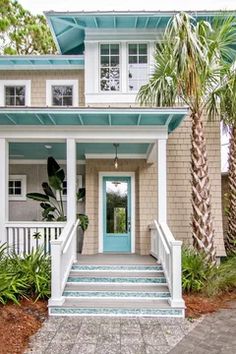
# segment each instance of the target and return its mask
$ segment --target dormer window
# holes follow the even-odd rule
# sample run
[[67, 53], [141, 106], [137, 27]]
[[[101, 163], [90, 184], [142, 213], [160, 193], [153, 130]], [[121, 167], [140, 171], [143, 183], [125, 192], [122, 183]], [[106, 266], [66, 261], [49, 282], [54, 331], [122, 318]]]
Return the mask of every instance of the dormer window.
[[137, 92], [141, 86], [148, 82], [148, 51], [147, 44], [145, 43], [137, 43], [139, 44], [131, 43], [133, 44], [128, 44], [128, 83], [129, 91], [132, 91]]
[[120, 91], [120, 48], [119, 44], [101, 44], [100, 47], [100, 90], [103, 91]]

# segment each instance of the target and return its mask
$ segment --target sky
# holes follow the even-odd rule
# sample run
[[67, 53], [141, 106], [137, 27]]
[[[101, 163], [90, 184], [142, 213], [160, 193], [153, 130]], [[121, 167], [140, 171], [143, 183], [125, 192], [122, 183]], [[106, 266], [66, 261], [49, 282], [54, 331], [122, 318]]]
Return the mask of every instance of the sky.
[[68, 0], [18, 0], [23, 6], [34, 14], [49, 10], [60, 11], [94, 11], [98, 10], [102, 11], [107, 10], [156, 10], [205, 10], [236, 10], [236, 0], [199, 0], [195, 1], [191, 0], [188, 1], [184, 0], [167, 0], [163, 1], [151, 0], [88, 0], [84, 1]]
[[[163, 1], [151, 0], [85, 0], [87, 1], [65, 0], [18, 0], [25, 8], [36, 14], [40, 14], [44, 11], [48, 11], [52, 10], [57, 11], [93, 11], [100, 10], [98, 11], [125, 10], [164, 10], [168, 11], [181, 10], [236, 10], [236, 0], [199, 0], [195, 1], [191, 0], [188, 1], [184, 0], [167, 0]], [[228, 137], [222, 133], [221, 138], [222, 142], [221, 157], [222, 172], [227, 170], [227, 161]]]

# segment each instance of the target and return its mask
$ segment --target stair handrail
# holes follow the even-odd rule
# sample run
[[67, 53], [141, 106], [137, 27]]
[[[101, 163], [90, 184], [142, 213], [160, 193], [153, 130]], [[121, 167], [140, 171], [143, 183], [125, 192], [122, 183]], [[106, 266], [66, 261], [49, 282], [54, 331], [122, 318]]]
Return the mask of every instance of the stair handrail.
[[52, 240], [51, 243], [51, 297], [49, 301], [49, 305], [62, 305], [64, 301], [63, 293], [66, 282], [72, 265], [76, 258], [77, 251], [76, 246], [76, 240], [77, 230], [80, 220], [78, 219], [76, 220], [68, 220], [64, 229], [60, 236], [57, 240]]
[[158, 260], [162, 265], [163, 269], [169, 288], [171, 295], [169, 302], [171, 306], [176, 307], [184, 307], [184, 301], [182, 297], [182, 270], [181, 253], [182, 241], [176, 240], [173, 235], [167, 224], [167, 223], [154, 220], [154, 224], [156, 232], [156, 240], [155, 245], [157, 249], [153, 251], [157, 256]]

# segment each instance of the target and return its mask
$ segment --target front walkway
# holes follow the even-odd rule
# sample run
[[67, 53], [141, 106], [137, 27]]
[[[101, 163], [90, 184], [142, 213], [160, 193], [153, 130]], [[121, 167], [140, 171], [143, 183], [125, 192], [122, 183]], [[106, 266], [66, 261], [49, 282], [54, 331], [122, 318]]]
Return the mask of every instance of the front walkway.
[[197, 325], [199, 321], [192, 323], [185, 319], [161, 318], [130, 318], [74, 317], [53, 317], [46, 321], [41, 330], [32, 338], [31, 347], [26, 353], [41, 354], [132, 354], [162, 354], [167, 353], [191, 330]]
[[32, 338], [31, 347], [26, 353], [43, 354], [135, 354], [162, 354], [166, 353], [177, 354], [206, 354], [235, 353], [236, 343], [236, 302], [231, 302], [230, 309], [223, 309], [202, 319], [192, 322], [185, 319], [174, 319], [138, 318], [134, 318], [68, 317], [55, 317], [47, 320], [41, 330]]

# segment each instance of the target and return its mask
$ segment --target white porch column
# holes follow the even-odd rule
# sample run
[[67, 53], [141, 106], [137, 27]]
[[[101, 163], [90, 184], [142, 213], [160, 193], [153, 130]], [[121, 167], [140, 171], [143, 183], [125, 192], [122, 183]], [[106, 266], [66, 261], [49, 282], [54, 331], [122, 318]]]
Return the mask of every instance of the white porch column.
[[[76, 164], [77, 160], [76, 153], [76, 140], [74, 139], [67, 139], [66, 143], [67, 149], [67, 221], [71, 221], [74, 222], [76, 221], [77, 207], [76, 186]], [[77, 237], [74, 237], [74, 257], [76, 261], [77, 255]]]
[[156, 141], [156, 145], [157, 167], [157, 176], [158, 180], [157, 185], [158, 199], [158, 222], [162, 222], [166, 223], [167, 221], [167, 173], [166, 152], [166, 144], [167, 140], [165, 139], [161, 139]]
[[5, 224], [9, 219], [8, 193], [8, 189], [9, 167], [9, 145], [8, 141], [4, 138], [1, 138], [0, 141], [0, 242], [3, 243], [7, 241], [7, 237], [6, 233]]

